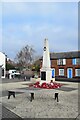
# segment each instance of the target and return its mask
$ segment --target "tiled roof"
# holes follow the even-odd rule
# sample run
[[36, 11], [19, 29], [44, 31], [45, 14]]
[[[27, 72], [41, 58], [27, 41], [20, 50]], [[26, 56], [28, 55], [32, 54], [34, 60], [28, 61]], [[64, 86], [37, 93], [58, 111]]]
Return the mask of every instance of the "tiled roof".
[[55, 53], [50, 53], [50, 58], [53, 59], [66, 58], [66, 59], [69, 58], [80, 58], [80, 51], [73, 51], [71, 52], [67, 52]]

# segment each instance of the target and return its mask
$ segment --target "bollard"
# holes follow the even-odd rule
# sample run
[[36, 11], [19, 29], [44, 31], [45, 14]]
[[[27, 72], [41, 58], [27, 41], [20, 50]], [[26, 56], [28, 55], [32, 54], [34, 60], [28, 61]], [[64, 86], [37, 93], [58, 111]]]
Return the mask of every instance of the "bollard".
[[15, 99], [15, 92], [13, 91], [8, 91], [8, 99], [10, 99], [10, 97], [12, 94]]

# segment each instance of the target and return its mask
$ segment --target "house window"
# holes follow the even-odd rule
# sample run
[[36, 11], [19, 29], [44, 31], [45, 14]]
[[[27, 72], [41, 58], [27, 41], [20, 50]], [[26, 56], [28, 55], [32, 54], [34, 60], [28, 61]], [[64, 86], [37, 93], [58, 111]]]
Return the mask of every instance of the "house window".
[[2, 76], [4, 76], [4, 68], [2, 68]]
[[59, 69], [59, 74], [60, 76], [64, 76], [64, 69]]
[[80, 76], [80, 67], [79, 69], [75, 69], [75, 76]]
[[58, 59], [58, 63], [56, 64], [61, 65], [66, 65], [66, 59]]
[[80, 58], [76, 58], [76, 64], [79, 65], [80, 65]]
[[72, 64], [75, 65], [76, 65], [76, 58], [73, 58], [72, 60]]
[[72, 64], [75, 65], [80, 65], [80, 58], [73, 58], [72, 60]]

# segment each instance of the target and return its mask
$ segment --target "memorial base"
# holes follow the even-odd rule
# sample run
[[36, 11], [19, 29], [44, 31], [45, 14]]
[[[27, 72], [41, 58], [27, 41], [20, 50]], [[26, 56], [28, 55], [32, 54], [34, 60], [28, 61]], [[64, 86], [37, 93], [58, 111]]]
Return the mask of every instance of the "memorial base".
[[52, 69], [51, 68], [49, 69], [41, 69], [40, 71], [41, 81], [48, 82], [49, 82], [53, 79], [52, 76]]

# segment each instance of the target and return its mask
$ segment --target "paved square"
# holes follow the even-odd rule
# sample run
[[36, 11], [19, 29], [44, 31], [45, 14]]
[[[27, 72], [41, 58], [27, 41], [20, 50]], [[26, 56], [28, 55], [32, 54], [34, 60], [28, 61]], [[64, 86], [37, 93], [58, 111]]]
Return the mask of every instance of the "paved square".
[[[8, 99], [7, 93], [5, 96], [1, 97], [0, 98], [0, 103], [1, 101], [3, 105], [11, 111], [16, 114], [22, 118], [76, 118], [78, 115], [78, 84], [80, 84], [80, 83], [65, 82], [65, 85], [64, 82], [60, 82], [64, 84], [61, 89], [50, 89], [52, 90], [46, 89], [36, 90], [35, 93], [34, 99], [31, 103], [30, 100], [30, 94], [26, 93], [16, 94], [16, 96], [14, 99], [12, 95], [10, 99]], [[6, 89], [6, 91], [12, 88], [13, 89], [17, 88], [22, 89], [28, 89], [26, 84], [27, 82], [28, 81], [24, 81], [22, 82], [6, 83], [4, 83], [2, 87], [5, 92]], [[57, 102], [54, 98], [55, 91], [59, 93], [59, 102]]]

